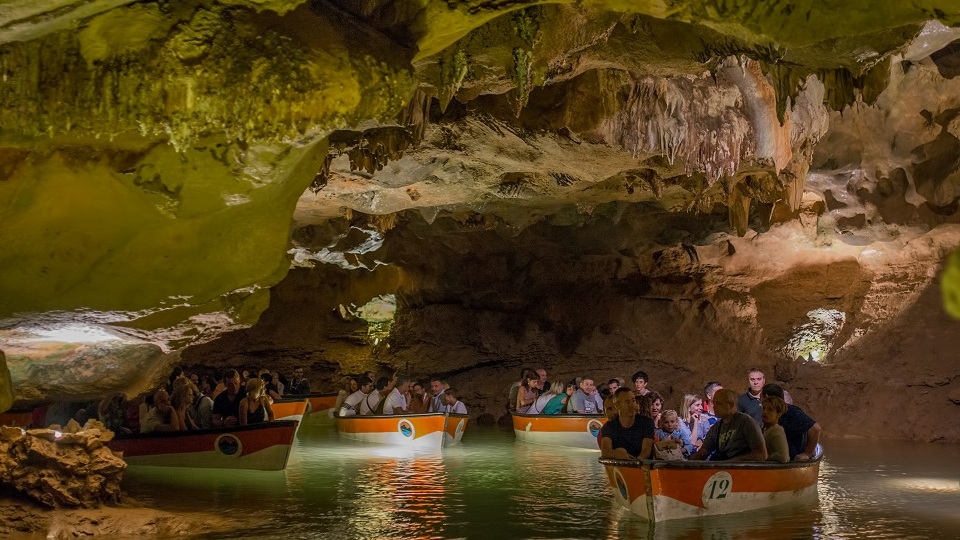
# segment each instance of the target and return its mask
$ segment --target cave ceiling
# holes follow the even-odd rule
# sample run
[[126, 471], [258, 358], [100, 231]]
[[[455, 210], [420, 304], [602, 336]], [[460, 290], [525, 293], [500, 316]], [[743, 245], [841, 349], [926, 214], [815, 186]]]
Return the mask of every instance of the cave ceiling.
[[[83, 323], [140, 343], [133, 354], [140, 366], [156, 356], [255, 322], [269, 302], [269, 292], [293, 267], [329, 263], [335, 237], [357, 265], [367, 267], [403, 260], [403, 250], [394, 246], [375, 252], [393, 229], [464, 251], [456, 232], [480, 228], [510, 239], [536, 227], [598, 227], [582, 244], [610, 243], [609, 222], [632, 227], [621, 243], [714, 244], [724, 235], [749, 238], [777, 227], [798, 227], [807, 234], [781, 234], [783, 250], [793, 241], [884, 251], [951, 228], [960, 220], [960, 67], [960, 8], [955, 2], [689, 1], [682, 0], [557, 2], [400, 0], [49, 1], [2, 0], [0, 9], [0, 344], [8, 358], [97, 357], [110, 347], [82, 339], [53, 352], [37, 332]], [[945, 287], [947, 308], [960, 315], [953, 285]], [[958, 283], [959, 264], [951, 264], [945, 283]], [[929, 240], [948, 251], [950, 240]], [[344, 241], [351, 226], [363, 233]]]

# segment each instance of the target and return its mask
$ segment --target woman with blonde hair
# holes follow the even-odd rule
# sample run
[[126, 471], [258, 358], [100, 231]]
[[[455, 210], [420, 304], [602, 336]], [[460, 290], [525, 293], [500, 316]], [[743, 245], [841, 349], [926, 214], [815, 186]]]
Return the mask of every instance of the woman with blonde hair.
[[709, 424], [707, 418], [701, 417], [703, 410], [703, 401], [701, 397], [695, 394], [685, 394], [682, 400], [680, 408], [678, 412], [689, 433], [694, 446], [699, 448], [709, 429]]
[[246, 395], [241, 402], [239, 408], [239, 421], [240, 425], [244, 425], [269, 421], [274, 421], [275, 418], [269, 397], [265, 393], [265, 389], [264, 381], [259, 378], [250, 378], [246, 384]]

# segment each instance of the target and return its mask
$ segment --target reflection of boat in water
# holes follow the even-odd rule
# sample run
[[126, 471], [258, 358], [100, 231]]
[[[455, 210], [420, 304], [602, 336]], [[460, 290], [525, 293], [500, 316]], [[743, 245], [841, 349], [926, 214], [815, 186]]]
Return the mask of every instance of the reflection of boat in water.
[[167, 432], [117, 436], [108, 445], [112, 450], [122, 452], [125, 461], [130, 465], [211, 468], [274, 470], [283, 470], [286, 466], [298, 425], [297, 421], [276, 421], [243, 426], [216, 428], [208, 430]]
[[657, 522], [679, 519], [726, 514], [756, 510], [793, 502], [816, 493], [822, 451], [819, 447], [814, 460], [788, 463], [758, 462], [666, 461], [601, 459], [617, 502], [641, 517]]
[[556, 446], [574, 447], [598, 450], [597, 436], [601, 428], [606, 421], [606, 417], [599, 415], [556, 415], [524, 414], [513, 412], [512, 416], [514, 430], [517, 440], [536, 444]]
[[425, 414], [337, 416], [336, 421], [337, 431], [344, 437], [364, 442], [405, 446], [419, 448], [431, 448], [438, 449], [460, 443], [468, 421], [468, 415], [443, 413], [429, 413]]

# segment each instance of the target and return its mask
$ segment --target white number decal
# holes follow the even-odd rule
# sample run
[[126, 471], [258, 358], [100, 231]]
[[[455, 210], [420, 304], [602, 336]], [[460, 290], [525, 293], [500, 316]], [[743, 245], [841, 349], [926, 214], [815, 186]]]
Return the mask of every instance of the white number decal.
[[731, 475], [728, 472], [722, 471], [716, 473], [709, 478], [704, 485], [702, 493], [702, 501], [705, 507], [709, 507], [722, 501], [728, 498], [731, 492], [733, 484]]

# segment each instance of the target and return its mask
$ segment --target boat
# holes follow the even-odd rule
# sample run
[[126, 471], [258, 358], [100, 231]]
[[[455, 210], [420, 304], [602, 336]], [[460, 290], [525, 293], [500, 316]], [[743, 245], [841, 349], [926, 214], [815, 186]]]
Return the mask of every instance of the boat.
[[27, 410], [9, 410], [0, 414], [0, 426], [28, 428], [32, 427], [33, 419], [33, 409]]
[[757, 510], [815, 497], [822, 450], [820, 446], [812, 460], [783, 463], [767, 462], [684, 461], [601, 459], [617, 502], [639, 516], [654, 522], [728, 514]]
[[607, 419], [602, 415], [567, 414], [527, 414], [512, 412], [514, 430], [517, 440], [541, 445], [560, 446], [590, 449], [599, 451], [597, 437], [603, 425]]
[[283, 470], [286, 466], [299, 422], [291, 420], [286, 420], [196, 431], [158, 432], [144, 434], [124, 435], [118, 434], [108, 445], [110, 449], [122, 453], [127, 464], [133, 466], [153, 466], [270, 470]]
[[294, 420], [301, 422], [307, 413], [309, 402], [305, 399], [302, 398], [298, 399], [282, 399], [273, 402], [272, 407], [275, 420]]
[[284, 399], [304, 399], [308, 401], [308, 406], [306, 414], [322, 420], [332, 418], [335, 412], [333, 410], [336, 403], [338, 393], [309, 393], [311, 394], [292, 395], [284, 396]]
[[463, 414], [441, 413], [427, 413], [403, 415], [360, 415], [335, 417], [337, 430], [342, 436], [362, 442], [395, 445], [416, 448], [439, 449], [460, 443], [468, 421], [468, 416]]

